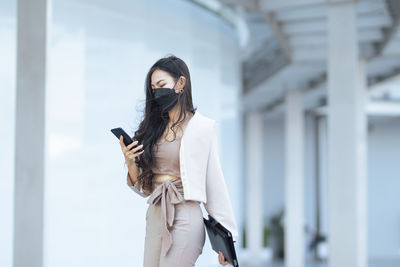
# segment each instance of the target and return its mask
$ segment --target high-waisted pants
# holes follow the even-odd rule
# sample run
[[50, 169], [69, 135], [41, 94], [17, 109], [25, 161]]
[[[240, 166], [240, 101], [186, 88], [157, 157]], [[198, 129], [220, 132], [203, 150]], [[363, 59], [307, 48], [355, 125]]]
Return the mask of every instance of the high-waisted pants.
[[205, 229], [203, 219], [203, 215], [198, 201], [184, 200], [182, 184], [180, 178], [178, 177], [153, 185], [154, 189], [147, 202], [149, 205], [146, 215], [146, 228], [144, 252], [144, 267], [188, 267], [195, 266], [196, 261], [202, 252], [205, 241]]

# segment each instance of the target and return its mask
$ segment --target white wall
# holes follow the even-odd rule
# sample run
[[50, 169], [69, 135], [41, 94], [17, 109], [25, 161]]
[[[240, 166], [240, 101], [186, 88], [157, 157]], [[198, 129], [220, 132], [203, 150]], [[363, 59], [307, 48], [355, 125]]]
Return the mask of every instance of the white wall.
[[[1, 216], [0, 225], [0, 266], [11, 266], [12, 262], [12, 248], [13, 244], [12, 239], [13, 223], [14, 179], [14, 159], [15, 125], [14, 121], [15, 117], [15, 81], [16, 59], [15, 55], [16, 51], [16, 26], [15, 13], [16, 9], [15, 2], [10, 0], [4, 0], [0, 2], [0, 126], [0, 168], [1, 172], [0, 177], [0, 212]], [[29, 133], [26, 137], [29, 138]]]
[[376, 122], [371, 125], [369, 133], [369, 137], [368, 174], [368, 243], [369, 255], [374, 258], [391, 257], [395, 257], [400, 258], [400, 196], [399, 192], [400, 186], [400, 118], [396, 119], [391, 119], [380, 122]]
[[[368, 241], [369, 257], [373, 259], [384, 258], [400, 258], [400, 204], [400, 197], [399, 193], [400, 183], [400, 119], [378, 120], [374, 119], [370, 124], [368, 136]], [[284, 135], [283, 122], [278, 120], [266, 120], [265, 125], [265, 202], [264, 214], [267, 219], [278, 211], [284, 204], [284, 176], [283, 147]], [[314, 135], [313, 122], [309, 117], [306, 121], [306, 135], [305, 180], [305, 220], [310, 227], [315, 228], [315, 216], [314, 212], [315, 204], [314, 195], [315, 191], [314, 184]], [[323, 233], [327, 233], [327, 208], [326, 175], [325, 166], [326, 155], [321, 155], [321, 189], [322, 199], [326, 202], [321, 202], [321, 228]], [[325, 153], [326, 133], [322, 133], [321, 151]]]
[[[117, 2], [104, 2], [102, 7], [85, 5], [56, 0], [54, 17], [57, 28], [53, 49], [52, 84], [49, 111], [52, 117], [49, 121], [50, 149], [55, 151], [58, 144], [70, 144], [64, 152], [48, 159], [48, 191], [47, 211], [46, 265], [51, 266], [141, 266], [142, 262], [145, 223], [144, 216], [147, 206], [144, 200], [131, 191], [126, 185], [126, 170], [123, 166], [123, 159], [117, 140], [109, 131], [113, 127], [121, 126], [132, 134], [138, 122], [138, 112], [144, 105], [144, 78], [151, 65], [159, 58], [169, 53], [174, 53], [188, 64], [191, 71], [194, 105], [205, 114], [226, 123], [235, 119], [235, 114], [220, 113], [224, 92], [232, 99], [227, 104], [230, 109], [235, 109], [236, 93], [240, 85], [236, 70], [238, 64], [235, 32], [218, 18], [187, 2], [165, 1], [148, 1], [139, 3]], [[235, 162], [227, 161], [222, 153], [224, 170], [232, 170], [233, 174], [225, 173], [231, 194], [238, 190], [237, 182], [239, 178]], [[211, 249], [208, 241], [198, 262], [200, 267], [217, 262], [217, 256]], [[239, 146], [239, 136], [232, 135], [229, 143], [231, 151], [236, 152]], [[73, 258], [63, 252], [67, 249], [73, 254]]]
[[[276, 215], [284, 206], [284, 187], [285, 181], [284, 158], [284, 126], [283, 117], [278, 119], [268, 119], [265, 121], [264, 158], [264, 185], [265, 190], [264, 201], [264, 216], [265, 224], [267, 225], [271, 217]], [[313, 231], [315, 230], [315, 216], [314, 212], [315, 206], [315, 181], [314, 136], [314, 128], [313, 130], [314, 120], [310, 117], [306, 117], [305, 122], [305, 129], [306, 133], [304, 142], [305, 146], [304, 162], [305, 166], [304, 170], [305, 176], [304, 188], [305, 192], [304, 196], [305, 210], [305, 226]], [[310, 236], [306, 234], [305, 237], [306, 242], [305, 249], [307, 249], [307, 245], [309, 241]]]
[[284, 208], [284, 178], [285, 174], [284, 169], [284, 125], [282, 120], [266, 120], [264, 127], [265, 131], [264, 136], [265, 136], [264, 151], [264, 185], [265, 190], [264, 199], [264, 208], [265, 224], [269, 224], [270, 217], [276, 215], [280, 210]]

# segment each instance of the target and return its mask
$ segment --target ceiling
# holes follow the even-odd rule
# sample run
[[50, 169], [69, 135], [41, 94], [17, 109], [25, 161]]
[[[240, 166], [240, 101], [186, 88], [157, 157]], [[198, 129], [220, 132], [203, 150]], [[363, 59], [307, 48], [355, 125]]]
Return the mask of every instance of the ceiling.
[[[253, 109], [271, 111], [282, 105], [285, 90], [300, 89], [305, 91], [306, 108], [310, 109], [326, 104], [326, 95], [327, 43], [327, 16], [329, 3], [339, 1], [337, 0], [214, 0], [221, 3], [220, 8], [243, 11], [238, 15], [243, 19], [247, 28], [248, 35], [242, 49], [244, 86], [243, 97], [243, 109], [248, 110]], [[399, 79], [390, 79], [400, 74], [400, 0], [357, 0], [356, 2], [358, 41], [360, 56], [367, 60], [366, 70], [368, 77], [368, 83], [373, 99], [383, 99], [395, 101], [400, 101], [399, 93]], [[377, 91], [373, 85], [379, 85], [385, 81], [396, 82], [398, 86], [380, 86], [379, 93], [372, 93]]]

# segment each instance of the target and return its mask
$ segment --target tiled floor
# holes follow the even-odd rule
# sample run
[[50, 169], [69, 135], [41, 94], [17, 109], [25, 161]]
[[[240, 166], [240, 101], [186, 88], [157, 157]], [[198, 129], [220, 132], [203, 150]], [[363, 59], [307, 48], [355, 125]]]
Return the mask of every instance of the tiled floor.
[[[284, 261], [272, 261], [272, 252], [269, 248], [264, 248], [261, 253], [261, 264], [255, 264], [251, 257], [246, 250], [242, 250], [238, 253], [239, 259], [239, 266], [242, 267], [285, 267]], [[368, 262], [368, 267], [400, 267], [400, 254], [398, 257], [394, 256], [391, 258], [370, 258]], [[308, 254], [306, 257], [306, 263], [304, 267], [328, 267], [328, 263], [325, 261], [319, 262], [315, 262], [312, 255]]]
[[[377, 259], [373, 260], [369, 260], [368, 267], [399, 267], [400, 265], [400, 259]], [[266, 262], [266, 263], [255, 265], [257, 264], [245, 264], [247, 263], [240, 264], [240, 267], [283, 267], [285, 266], [283, 262]], [[328, 263], [322, 263], [308, 262], [305, 267], [328, 267]]]

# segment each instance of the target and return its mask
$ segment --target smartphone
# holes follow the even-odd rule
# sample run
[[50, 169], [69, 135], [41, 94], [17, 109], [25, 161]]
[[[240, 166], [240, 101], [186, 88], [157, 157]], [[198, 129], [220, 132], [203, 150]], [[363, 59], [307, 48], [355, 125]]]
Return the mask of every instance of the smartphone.
[[[122, 134], [123, 137], [123, 141], [126, 146], [127, 146], [133, 142], [132, 138], [120, 127], [116, 128], [111, 129], [111, 132], [119, 139]], [[138, 145], [134, 146], [135, 147]]]

